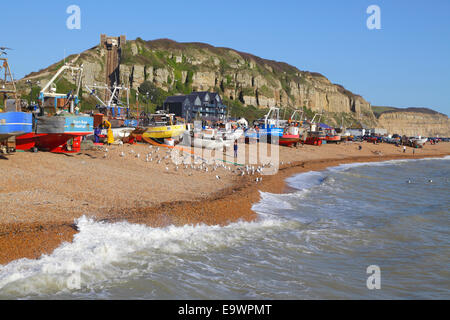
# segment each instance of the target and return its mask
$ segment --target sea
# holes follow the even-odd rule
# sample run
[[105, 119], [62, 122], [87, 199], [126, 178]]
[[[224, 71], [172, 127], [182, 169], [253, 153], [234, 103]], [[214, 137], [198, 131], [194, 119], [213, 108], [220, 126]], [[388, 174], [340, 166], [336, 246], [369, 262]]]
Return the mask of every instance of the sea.
[[122, 222], [118, 223], [95, 222], [83, 216], [76, 222], [80, 231], [75, 237], [73, 243], [64, 243], [50, 255], [46, 255], [37, 260], [21, 259], [0, 267], [0, 299], [187, 299], [248, 300], [273, 299], [294, 300], [329, 299], [450, 299], [450, 218], [450, 156], [441, 159], [401, 160], [372, 163], [353, 163], [329, 168], [323, 171], [297, 174], [287, 179], [288, 192], [281, 194], [262, 193], [262, 199], [252, 209], [259, 214], [256, 222], [240, 222], [225, 226], [193, 226], [154, 228]]

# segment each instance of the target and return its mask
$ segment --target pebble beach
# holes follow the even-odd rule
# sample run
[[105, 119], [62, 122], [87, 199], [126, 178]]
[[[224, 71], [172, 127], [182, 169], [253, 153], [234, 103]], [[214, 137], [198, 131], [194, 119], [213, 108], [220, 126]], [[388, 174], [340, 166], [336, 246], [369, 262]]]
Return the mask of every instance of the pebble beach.
[[[250, 145], [240, 145], [239, 150], [244, 154], [236, 166], [228, 161], [220, 165], [215, 162], [197, 164], [191, 156], [192, 163], [174, 162], [168, 149], [151, 147], [146, 144], [111, 146], [77, 154], [62, 154], [21, 152], [9, 155], [0, 156], [0, 170], [5, 173], [3, 182], [0, 188], [0, 265], [22, 258], [37, 259], [44, 254], [49, 254], [64, 242], [70, 242], [77, 231], [75, 220], [83, 216], [99, 221], [124, 221], [156, 227], [191, 225], [226, 225], [240, 220], [249, 221], [257, 219], [257, 215], [252, 211], [252, 205], [260, 200], [260, 192], [282, 193], [286, 190], [285, 179], [295, 173], [320, 170], [343, 163], [380, 161], [396, 159], [438, 157], [450, 155], [450, 143], [441, 143], [414, 150], [408, 147], [405, 154], [402, 148], [389, 144], [372, 144], [364, 142], [334, 145], [312, 146], [306, 145], [295, 148], [280, 147], [278, 165], [271, 164], [278, 169], [274, 175], [241, 174], [246, 166], [267, 166], [266, 160], [260, 159], [256, 163], [248, 157]], [[181, 160], [189, 156], [180, 151]], [[203, 159], [209, 159], [198, 150]]]

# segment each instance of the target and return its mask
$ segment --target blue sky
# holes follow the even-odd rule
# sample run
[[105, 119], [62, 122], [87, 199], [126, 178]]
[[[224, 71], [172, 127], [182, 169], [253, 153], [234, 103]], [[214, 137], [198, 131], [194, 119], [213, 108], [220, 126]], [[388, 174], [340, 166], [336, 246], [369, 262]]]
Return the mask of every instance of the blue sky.
[[[322, 73], [333, 82], [343, 85], [353, 92], [361, 95], [373, 105], [384, 105], [400, 107], [430, 107], [443, 113], [450, 114], [450, 0], [419, 1], [411, 0], [344, 0], [340, 1], [330, 0], [305, 1], [297, 0], [258, 1], [248, 0], [206, 1], [200, 0], [140, 1], [130, 0], [126, 1], [104, 0], [89, 1], [79, 0], [32, 1], [16, 0], [2, 3], [2, 12], [0, 45], [13, 48], [9, 55], [15, 76], [20, 78], [29, 73], [48, 66], [63, 58], [65, 49], [67, 55], [80, 52], [98, 44], [100, 32], [110, 35], [125, 34], [128, 39], [142, 38], [146, 40], [168, 38], [182, 42], [203, 42], [218, 46], [223, 46], [250, 53], [269, 59], [286, 62], [304, 70]], [[81, 8], [81, 30], [66, 29], [67, 7], [74, 4]], [[368, 5], [377, 4], [381, 10], [381, 30], [369, 30], [366, 25]]]

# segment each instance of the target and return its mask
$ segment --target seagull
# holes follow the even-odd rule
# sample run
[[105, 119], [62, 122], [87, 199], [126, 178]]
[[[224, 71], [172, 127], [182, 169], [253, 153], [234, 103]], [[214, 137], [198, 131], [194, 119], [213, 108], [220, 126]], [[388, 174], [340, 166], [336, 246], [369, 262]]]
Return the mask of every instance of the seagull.
[[105, 152], [108, 152], [109, 151], [108, 148], [105, 148]]
[[165, 171], [169, 171], [169, 168], [168, 167], [164, 168], [167, 170]]
[[139, 159], [140, 158], [140, 154], [137, 154], [136, 157], [137, 158]]
[[432, 183], [433, 183], [433, 179], [432, 181], [431, 179], [427, 182]]
[[216, 175], [216, 179], [219, 180], [221, 179], [220, 176]]
[[121, 152], [120, 156], [122, 157], [126, 157], [125, 156], [124, 152]]
[[406, 182], [409, 184], [411, 184], [412, 183], [410, 179]]
[[107, 154], [105, 153], [103, 157], [103, 158], [107, 158]]

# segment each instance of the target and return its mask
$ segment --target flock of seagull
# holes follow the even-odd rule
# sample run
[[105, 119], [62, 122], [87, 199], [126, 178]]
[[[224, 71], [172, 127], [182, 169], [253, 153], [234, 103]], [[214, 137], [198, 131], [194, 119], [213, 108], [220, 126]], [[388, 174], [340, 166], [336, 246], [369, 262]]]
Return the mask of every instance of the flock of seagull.
[[[185, 170], [189, 169], [207, 173], [212, 173], [220, 169], [226, 170], [240, 176], [246, 176], [244, 175], [252, 176], [257, 175], [255, 182], [257, 183], [262, 182], [263, 178], [262, 177], [264, 169], [273, 167], [273, 163], [269, 162], [260, 166], [240, 165], [227, 166], [225, 163], [219, 163], [212, 161], [208, 161], [196, 155], [187, 154], [182, 150], [182, 160], [180, 159], [180, 155], [177, 150], [168, 150], [164, 156], [159, 155], [160, 147], [153, 148], [153, 146], [149, 146], [150, 151], [145, 156], [144, 162], [155, 162], [160, 165], [164, 161], [166, 173], [170, 171], [169, 162], [170, 157], [175, 165], [173, 169], [176, 173], [181, 169]], [[137, 159], [141, 159], [141, 154], [137, 153], [133, 150], [129, 150], [129, 154]], [[105, 147], [103, 159], [108, 157], [109, 149]], [[123, 158], [126, 158], [126, 154], [123, 150], [119, 155]], [[406, 184], [411, 184], [414, 182], [410, 179], [408, 179]], [[216, 174], [216, 180], [221, 180], [220, 176]], [[427, 183], [433, 183], [433, 179], [429, 179]], [[194, 163], [191, 162], [192, 158], [194, 158]], [[285, 163], [281, 162], [282, 166]], [[191, 176], [192, 172], [188, 175]]]
[[[412, 184], [414, 182], [410, 179], [409, 178], [406, 182], [409, 184]], [[433, 181], [434, 180], [430, 179], [429, 178], [428, 183], [433, 183]]]
[[[264, 169], [274, 167], [271, 162], [258, 166], [244, 165], [246, 166], [233, 164], [233, 166], [227, 165], [224, 163], [217, 163], [221, 160], [212, 160], [208, 161], [196, 155], [189, 154], [182, 151], [181, 156], [178, 150], [169, 150], [164, 154], [160, 155], [160, 147], [154, 147], [150, 145], [149, 148], [149, 152], [145, 154], [143, 158], [145, 162], [156, 162], [158, 165], [162, 163], [166, 165], [165, 172], [170, 172], [170, 159], [174, 165], [173, 171], [177, 172], [180, 170], [194, 170], [212, 174], [217, 172], [221, 169], [231, 172], [239, 176], [257, 176], [254, 181], [259, 184], [264, 179], [261, 177]], [[141, 154], [132, 149], [128, 152], [129, 156], [139, 159], [141, 158]], [[104, 159], [108, 158], [109, 150], [106, 146], [104, 150]], [[124, 158], [128, 155], [122, 150], [119, 155], [120, 157]], [[215, 178], [220, 181], [222, 177], [216, 174]], [[187, 175], [192, 176], [192, 172]], [[192, 162], [192, 157], [194, 161]]]

